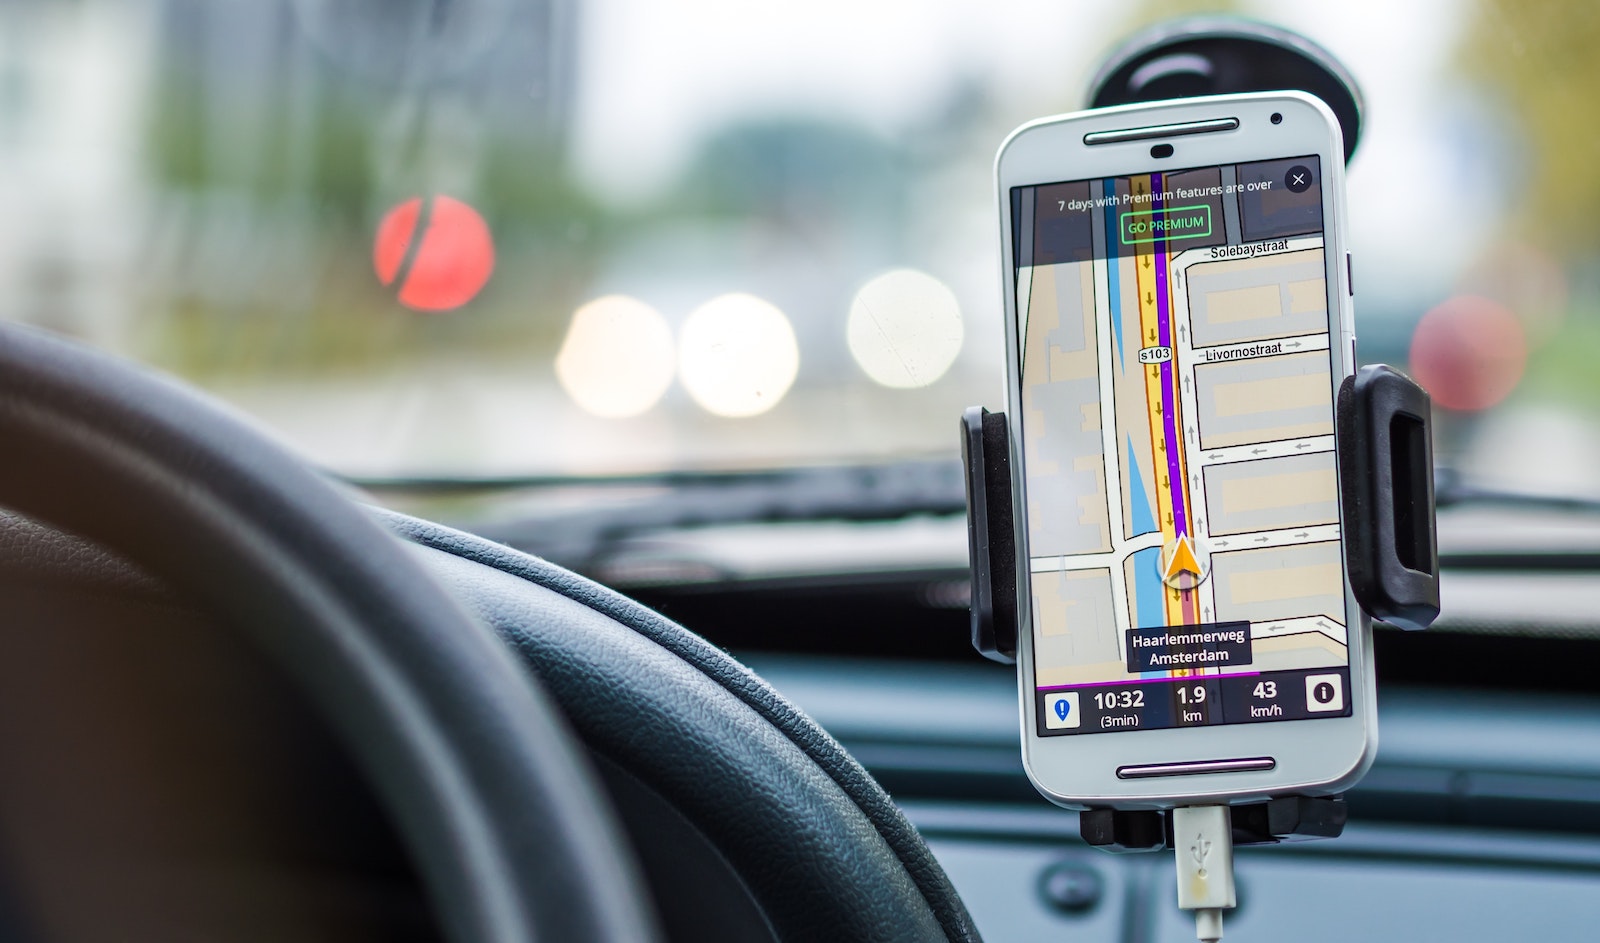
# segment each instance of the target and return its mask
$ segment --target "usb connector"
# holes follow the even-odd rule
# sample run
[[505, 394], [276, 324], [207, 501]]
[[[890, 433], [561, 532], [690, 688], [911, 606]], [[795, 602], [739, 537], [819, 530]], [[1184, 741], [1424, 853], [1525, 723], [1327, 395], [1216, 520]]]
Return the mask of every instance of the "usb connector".
[[1196, 933], [1201, 943], [1218, 943], [1222, 937], [1223, 910], [1235, 908], [1237, 902], [1234, 881], [1230, 809], [1226, 806], [1200, 806], [1174, 809], [1172, 813], [1173, 839], [1177, 871], [1178, 904], [1181, 909], [1195, 911]]

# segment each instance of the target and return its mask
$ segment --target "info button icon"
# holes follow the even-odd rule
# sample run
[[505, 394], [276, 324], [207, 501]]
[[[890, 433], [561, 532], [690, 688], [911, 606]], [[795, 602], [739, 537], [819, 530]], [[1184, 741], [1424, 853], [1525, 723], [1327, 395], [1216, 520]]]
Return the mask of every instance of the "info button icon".
[[1078, 729], [1080, 724], [1079, 691], [1051, 692], [1044, 697], [1045, 717], [1046, 729]]
[[1308, 675], [1305, 679], [1307, 710], [1311, 712], [1338, 712], [1344, 710], [1344, 697], [1342, 687], [1342, 677], [1337, 673]]

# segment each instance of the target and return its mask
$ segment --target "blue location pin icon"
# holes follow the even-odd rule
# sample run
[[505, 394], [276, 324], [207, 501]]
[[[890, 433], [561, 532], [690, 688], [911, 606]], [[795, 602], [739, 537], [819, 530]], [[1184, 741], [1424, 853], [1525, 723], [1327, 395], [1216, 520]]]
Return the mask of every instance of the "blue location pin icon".
[[1065, 721], [1071, 709], [1070, 700], [1064, 696], [1055, 700], [1053, 709], [1055, 713], [1060, 721]]

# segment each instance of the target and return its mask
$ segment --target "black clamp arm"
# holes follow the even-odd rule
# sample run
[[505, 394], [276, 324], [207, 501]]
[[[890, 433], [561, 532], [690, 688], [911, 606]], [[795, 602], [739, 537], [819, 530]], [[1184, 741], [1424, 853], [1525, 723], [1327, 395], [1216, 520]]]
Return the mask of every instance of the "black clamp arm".
[[1440, 606], [1429, 395], [1412, 380], [1384, 365], [1369, 365], [1344, 381], [1337, 397], [1338, 464], [1343, 501], [1346, 562], [1357, 601], [1368, 614], [1403, 629], [1424, 630], [1438, 617]]
[[967, 514], [971, 576], [971, 629], [973, 646], [985, 657], [1005, 664], [1015, 664], [1017, 640], [1015, 541], [1008, 427], [1005, 415], [976, 406], [966, 409], [962, 418], [962, 448], [966, 477]]

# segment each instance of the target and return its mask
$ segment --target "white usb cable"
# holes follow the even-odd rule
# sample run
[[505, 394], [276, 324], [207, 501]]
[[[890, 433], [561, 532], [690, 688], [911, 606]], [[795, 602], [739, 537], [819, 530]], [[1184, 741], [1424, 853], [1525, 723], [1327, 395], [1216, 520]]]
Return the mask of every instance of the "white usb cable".
[[1178, 903], [1181, 909], [1195, 911], [1196, 933], [1200, 943], [1218, 943], [1222, 938], [1223, 911], [1237, 906], [1233, 869], [1231, 818], [1229, 806], [1176, 807], [1172, 813], [1173, 841], [1176, 859]]

